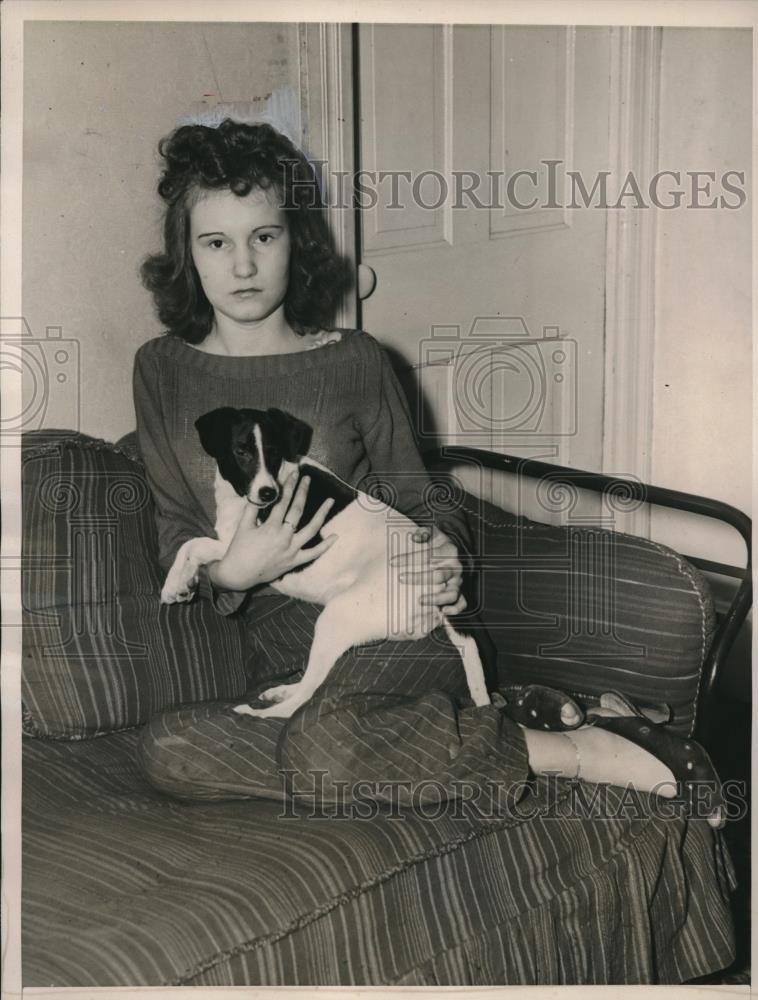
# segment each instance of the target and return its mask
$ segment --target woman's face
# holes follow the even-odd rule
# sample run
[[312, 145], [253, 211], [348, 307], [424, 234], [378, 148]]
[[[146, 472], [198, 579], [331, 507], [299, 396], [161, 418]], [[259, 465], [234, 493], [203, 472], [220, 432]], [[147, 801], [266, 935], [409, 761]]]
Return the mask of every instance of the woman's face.
[[275, 312], [283, 302], [288, 289], [290, 254], [290, 238], [284, 211], [279, 207], [277, 192], [272, 188], [265, 190], [254, 188], [248, 195], [241, 197], [227, 189], [205, 191], [190, 210], [190, 232], [192, 256], [204, 291], [218, 318], [224, 316], [238, 323], [259, 322]]

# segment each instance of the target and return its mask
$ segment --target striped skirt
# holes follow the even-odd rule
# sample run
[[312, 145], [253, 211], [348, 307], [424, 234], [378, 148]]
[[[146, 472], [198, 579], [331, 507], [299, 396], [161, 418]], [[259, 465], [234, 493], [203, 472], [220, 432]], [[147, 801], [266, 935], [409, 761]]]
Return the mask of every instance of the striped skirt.
[[[520, 797], [528, 774], [523, 732], [494, 706], [465, 707], [467, 688], [460, 655], [441, 628], [417, 641], [380, 641], [351, 649], [341, 657], [313, 698], [290, 719], [260, 718], [235, 713], [231, 706], [205, 705], [183, 707], [155, 716], [144, 730], [140, 745], [140, 762], [153, 787], [180, 798], [218, 800], [235, 797], [283, 798], [306, 795], [326, 801], [364, 799], [408, 805], [477, 796], [482, 809], [491, 812], [496, 799]], [[307, 661], [320, 606], [273, 594], [252, 603], [248, 613], [250, 644], [247, 672], [254, 680], [249, 698], [273, 684], [297, 681]]]

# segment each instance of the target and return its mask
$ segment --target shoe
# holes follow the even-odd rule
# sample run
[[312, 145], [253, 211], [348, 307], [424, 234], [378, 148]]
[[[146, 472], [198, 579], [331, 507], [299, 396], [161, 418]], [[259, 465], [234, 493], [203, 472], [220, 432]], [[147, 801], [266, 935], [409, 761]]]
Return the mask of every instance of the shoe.
[[[505, 715], [525, 728], [552, 731], [566, 731], [576, 729], [584, 722], [585, 714], [582, 708], [566, 693], [546, 686], [538, 685], [529, 685], [522, 687], [513, 687], [499, 688], [499, 693], [505, 697], [506, 703], [502, 710]], [[570, 707], [571, 712], [562, 714], [562, 709]], [[571, 722], [565, 721], [565, 715], [571, 715]]]
[[670, 769], [678, 785], [678, 797], [686, 802], [695, 809], [694, 815], [702, 818], [704, 801], [700, 796], [694, 801], [695, 792], [699, 787], [708, 790], [710, 799], [707, 820], [711, 826], [718, 829], [725, 825], [725, 811], [720, 779], [714, 765], [705, 749], [694, 740], [671, 733], [663, 725], [653, 722], [625, 698], [615, 692], [609, 692], [605, 706], [601, 697], [601, 706], [614, 709], [620, 706], [626, 711], [625, 715], [604, 716], [588, 709], [585, 725], [605, 729], [621, 736], [650, 753]]
[[669, 705], [665, 703], [657, 703], [634, 706], [626, 696], [615, 690], [611, 690], [600, 695], [598, 706], [588, 708], [586, 713], [588, 717], [596, 714], [602, 716], [606, 714], [603, 710], [608, 709], [611, 716], [618, 715], [622, 716], [631, 715], [643, 716], [657, 724], [668, 723], [671, 719], [672, 713]]

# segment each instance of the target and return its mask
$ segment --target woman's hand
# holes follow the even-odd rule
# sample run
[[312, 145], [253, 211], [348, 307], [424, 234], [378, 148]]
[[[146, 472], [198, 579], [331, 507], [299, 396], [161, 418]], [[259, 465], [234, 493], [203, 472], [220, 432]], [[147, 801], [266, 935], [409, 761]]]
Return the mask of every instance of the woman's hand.
[[444, 533], [435, 525], [430, 533], [428, 528], [419, 528], [411, 538], [420, 545], [417, 550], [395, 556], [389, 562], [400, 571], [398, 577], [401, 584], [411, 584], [422, 589], [418, 604], [424, 607], [434, 605], [446, 615], [456, 615], [464, 610], [467, 602], [460, 592], [462, 580], [462, 566], [456, 547]]
[[310, 521], [299, 530], [295, 530], [304, 510], [310, 479], [304, 475], [295, 493], [298, 472], [294, 470], [283, 485], [281, 498], [273, 505], [267, 521], [256, 526], [257, 510], [251, 503], [246, 505], [234, 536], [226, 553], [222, 559], [209, 565], [210, 580], [221, 589], [243, 591], [253, 586], [274, 581], [296, 567], [315, 559], [329, 549], [338, 536], [332, 534], [312, 548], [305, 549], [301, 547], [319, 532], [333, 503], [332, 499], [325, 500]]

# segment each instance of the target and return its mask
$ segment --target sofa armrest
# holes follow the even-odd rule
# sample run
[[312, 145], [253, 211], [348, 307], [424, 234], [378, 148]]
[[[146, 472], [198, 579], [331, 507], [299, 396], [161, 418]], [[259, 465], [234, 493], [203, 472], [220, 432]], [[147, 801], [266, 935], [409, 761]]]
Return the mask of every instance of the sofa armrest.
[[[715, 500], [596, 473], [583, 471], [475, 448], [459, 446], [438, 446], [427, 450], [424, 455], [428, 466], [437, 468], [451, 462], [475, 465], [539, 479], [546, 479], [599, 493], [614, 493], [624, 498], [696, 513], [725, 522], [740, 533], [747, 546], [747, 569], [734, 571], [742, 580], [728, 610], [720, 622], [716, 620], [710, 588], [693, 561], [664, 546], [656, 546], [661, 556], [675, 561], [694, 598], [702, 605], [701, 624], [704, 654], [697, 666], [697, 686], [691, 711], [692, 719], [687, 728], [706, 742], [710, 736], [713, 712], [713, 695], [718, 681], [719, 671], [751, 607], [752, 589], [750, 569], [751, 521], [742, 511]], [[647, 549], [647, 559], [656, 543], [642, 539], [634, 540]], [[619, 540], [635, 537], [611, 532]], [[685, 725], [685, 717], [679, 717], [680, 728]], [[506, 515], [513, 521], [519, 521], [514, 515]], [[697, 613], [691, 624], [696, 627]]]
[[115, 444], [115, 447], [129, 456], [131, 460], [141, 464], [141, 459], [138, 448], [136, 431], [132, 431], [121, 437]]
[[141, 464], [133, 460], [128, 450], [81, 433], [33, 432], [24, 436], [22, 454], [23, 532], [22, 541], [23, 666], [22, 679], [26, 735], [76, 740], [141, 725], [156, 711], [187, 702], [235, 699], [246, 691], [244, 623], [219, 616], [206, 601], [170, 606], [161, 604], [156, 530], [152, 500]]

